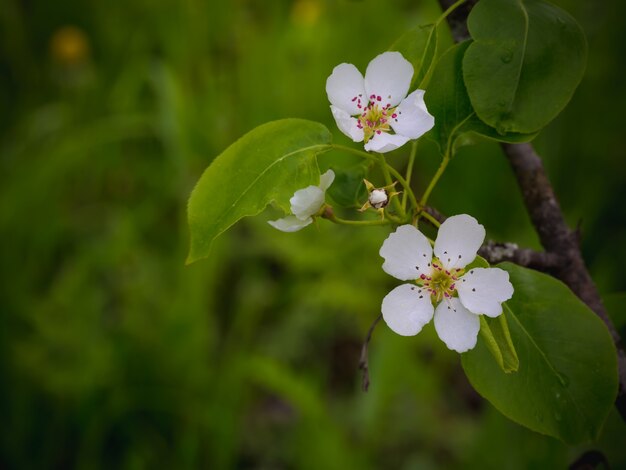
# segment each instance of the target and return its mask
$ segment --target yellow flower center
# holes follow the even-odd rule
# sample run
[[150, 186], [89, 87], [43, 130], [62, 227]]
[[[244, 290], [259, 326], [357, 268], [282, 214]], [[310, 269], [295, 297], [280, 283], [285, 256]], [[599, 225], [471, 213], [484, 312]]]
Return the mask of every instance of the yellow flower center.
[[390, 120], [397, 120], [398, 114], [395, 107], [391, 107], [390, 103], [385, 103], [382, 97], [372, 94], [367, 101], [366, 105], [361, 96], [354, 97], [352, 101], [356, 102], [358, 108], [363, 111], [357, 118], [358, 120], [357, 127], [363, 130], [364, 134], [364, 142], [366, 143], [377, 134], [390, 131]]
[[439, 259], [434, 257], [432, 261], [432, 273], [428, 276], [422, 274], [418, 280], [416, 280], [417, 284], [427, 289], [430, 293], [433, 301], [438, 302], [445, 298], [452, 298], [456, 293], [456, 282], [464, 273], [463, 269], [457, 268], [450, 270], [443, 268]]

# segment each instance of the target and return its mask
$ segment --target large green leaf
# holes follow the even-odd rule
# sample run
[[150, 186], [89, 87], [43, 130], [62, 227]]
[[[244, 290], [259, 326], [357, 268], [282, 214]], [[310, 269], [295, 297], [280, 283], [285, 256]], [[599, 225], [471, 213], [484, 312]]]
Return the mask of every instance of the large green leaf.
[[555, 437], [572, 444], [596, 438], [616, 396], [617, 388], [617, 368], [616, 355], [609, 333], [600, 319], [561, 282], [544, 274], [508, 263], [503, 263], [498, 266], [508, 271], [515, 290], [513, 298], [507, 302], [510, 309], [509, 321], [510, 333], [519, 357], [519, 370], [515, 373], [505, 374], [494, 361], [486, 345], [480, 336], [476, 348], [462, 355], [463, 367], [473, 387], [507, 417], [535, 431]]
[[437, 47], [437, 32], [435, 24], [428, 24], [415, 27], [407, 31], [395, 41], [389, 50], [400, 52], [414, 66], [414, 74], [412, 79], [411, 88], [420, 83], [429, 69], [433, 60], [434, 60]]
[[187, 263], [192, 262], [208, 255], [212, 240], [243, 217], [259, 214], [271, 201], [288, 212], [290, 199], [296, 190], [319, 183], [319, 171], [315, 155], [328, 149], [331, 141], [331, 135], [328, 129], [319, 123], [297, 119], [286, 119], [265, 124], [256, 128], [245, 135], [220, 154], [205, 171], [190, 196], [188, 207], [188, 218], [191, 234], [191, 245]]
[[485, 315], [480, 315], [480, 333], [483, 340], [494, 358], [504, 373], [509, 373], [516, 372], [519, 368], [519, 359], [513, 343], [508, 325], [507, 317], [512, 315], [508, 306], [504, 303], [503, 308], [503, 313], [496, 318], [490, 318]]
[[463, 63], [464, 78], [473, 106], [481, 120], [502, 133], [512, 132], [527, 133], [537, 132], [555, 117], [567, 104], [584, 73], [587, 47], [583, 31], [570, 15], [553, 5], [541, 0], [482, 0], [473, 8], [468, 20], [468, 28], [474, 41], [467, 50]]
[[471, 43], [467, 41], [450, 48], [439, 60], [436, 66], [425, 97], [425, 101], [428, 109], [435, 118], [435, 125], [430, 135], [439, 145], [442, 154], [451, 154], [461, 144], [470, 143], [469, 137], [478, 135], [491, 139], [513, 143], [530, 141], [537, 134], [506, 133], [502, 135], [479, 119], [472, 106], [463, 81], [462, 69], [463, 57]]

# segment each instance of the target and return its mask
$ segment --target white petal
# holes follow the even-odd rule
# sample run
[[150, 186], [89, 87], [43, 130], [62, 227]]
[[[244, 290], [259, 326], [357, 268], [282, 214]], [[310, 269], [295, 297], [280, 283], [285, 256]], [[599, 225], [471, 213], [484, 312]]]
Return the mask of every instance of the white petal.
[[365, 90], [368, 97], [372, 95], [381, 96], [381, 102], [382, 106], [388, 104], [392, 107], [396, 106], [406, 97], [414, 71], [413, 66], [398, 52], [386, 52], [379, 55], [370, 62], [367, 68], [365, 76]]
[[308, 186], [308, 187], [295, 192], [293, 197], [290, 200], [292, 213], [300, 220], [305, 220], [317, 213], [324, 203], [325, 198], [325, 194], [323, 190], [316, 186]]
[[320, 182], [319, 187], [322, 191], [326, 191], [330, 186], [333, 182], [335, 178], [335, 174], [333, 170], [330, 169], [320, 176]]
[[428, 293], [420, 287], [404, 284], [393, 289], [383, 300], [381, 310], [383, 318], [392, 331], [400, 335], [407, 336], [411, 336], [419, 333], [424, 325], [432, 319], [434, 310]]
[[456, 283], [456, 287], [461, 303], [469, 310], [475, 314], [484, 314], [491, 317], [496, 317], [502, 313], [502, 308], [501, 303], [511, 298], [514, 291], [513, 287], [509, 280], [509, 274], [504, 270], [497, 268], [474, 268], [468, 272]]
[[396, 118], [390, 120], [391, 126], [396, 133], [409, 137], [411, 139], [417, 139], [432, 128], [434, 125], [434, 117], [427, 111], [423, 96], [425, 91], [417, 89], [404, 99], [395, 111]]
[[443, 223], [439, 229], [434, 249], [435, 254], [442, 262], [446, 269], [461, 268], [469, 264], [475, 259], [477, 252], [485, 238], [485, 229], [472, 217], [465, 214], [450, 217]]
[[366, 151], [373, 151], [381, 153], [389, 152], [398, 148], [405, 144], [410, 139], [405, 136], [397, 134], [389, 134], [385, 132], [381, 132], [381, 134], [375, 134], [374, 137], [367, 142], [364, 147]]
[[361, 105], [366, 106], [368, 101], [365, 95], [363, 76], [353, 64], [342, 63], [334, 68], [332, 73], [328, 78], [326, 84], [326, 90], [330, 103], [352, 115], [360, 114], [360, 110], [358, 106], [360, 97], [361, 101]]
[[379, 252], [380, 256], [385, 259], [382, 267], [385, 272], [400, 280], [414, 280], [419, 278], [421, 274], [428, 276], [432, 271], [431, 263], [432, 259], [432, 249], [427, 239], [418, 229], [411, 225], [402, 225], [385, 240]]
[[338, 127], [342, 133], [350, 138], [355, 142], [360, 142], [364, 140], [364, 134], [363, 129], [358, 127], [358, 120], [343, 110], [338, 107], [331, 105], [331, 111]]
[[461, 303], [458, 298], [451, 298], [441, 302], [435, 310], [434, 319], [434, 325], [438, 335], [448, 348], [461, 353], [470, 350], [476, 345], [477, 337], [480, 327], [480, 322], [479, 317], [466, 309]]
[[294, 216], [287, 216], [287, 217], [273, 221], [269, 221], [267, 222], [275, 228], [284, 232], [294, 232], [299, 230], [303, 228], [312, 223], [312, 218], [301, 220]]

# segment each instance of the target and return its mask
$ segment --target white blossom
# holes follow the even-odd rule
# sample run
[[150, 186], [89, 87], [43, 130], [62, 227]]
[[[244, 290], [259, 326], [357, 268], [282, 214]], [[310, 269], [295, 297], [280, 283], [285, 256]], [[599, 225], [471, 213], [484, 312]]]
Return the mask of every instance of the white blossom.
[[273, 221], [268, 221], [268, 223], [277, 229], [286, 232], [295, 232], [311, 224], [313, 220], [313, 216], [319, 212], [325, 202], [325, 192], [334, 180], [335, 176], [333, 170], [329, 170], [320, 176], [320, 184], [317, 186], [312, 185], [296, 191], [290, 200], [292, 215]]
[[411, 225], [402, 225], [386, 239], [380, 250], [380, 254], [384, 259], [383, 270], [399, 280], [414, 281], [414, 284], [404, 284], [392, 290], [383, 300], [381, 309], [384, 320], [393, 331], [404, 336], [416, 335], [434, 316], [434, 325], [438, 335], [449, 349], [462, 353], [471, 349], [476, 345], [480, 324], [478, 315], [483, 314], [494, 318], [502, 313], [502, 303], [513, 296], [513, 288], [507, 272], [498, 268], [472, 268], [466, 272], [464, 268], [474, 260], [485, 236], [485, 228], [469, 215], [457, 215], [447, 219], [441, 226], [433, 250], [428, 240], [418, 229]]
[[365, 141], [365, 150], [385, 153], [400, 147], [410, 140], [418, 138], [434, 126], [434, 117], [427, 111], [423, 96], [424, 90], [416, 90], [407, 96], [414, 71], [413, 66], [398, 52], [386, 52], [377, 56], [369, 63], [364, 78], [353, 64], [342, 63], [334, 68], [326, 83], [326, 89], [332, 113], [340, 130], [355, 142]]

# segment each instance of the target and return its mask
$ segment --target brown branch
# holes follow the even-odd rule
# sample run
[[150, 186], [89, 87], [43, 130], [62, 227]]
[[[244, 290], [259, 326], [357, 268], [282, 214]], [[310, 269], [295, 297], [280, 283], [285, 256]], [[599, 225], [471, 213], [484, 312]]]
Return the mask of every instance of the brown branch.
[[[556, 255], [560, 261], [552, 274], [561, 280], [602, 319], [610, 333], [617, 351], [618, 361], [619, 387], [615, 405], [626, 422], [626, 355], [619, 334], [603, 306], [600, 296], [583, 260], [579, 244], [579, 230], [573, 231], [567, 226], [562, 212], [540, 158], [531, 144], [503, 144], [502, 148], [511, 165], [521, 191], [526, 208], [534, 227], [547, 254]], [[454, 40], [459, 42], [469, 38], [467, 27], [467, 16], [476, 2], [471, 0], [447, 17]], [[444, 11], [452, 4], [454, 0], [438, 0]]]
[[373, 322], [370, 327], [368, 331], [362, 347], [360, 359], [359, 363], [359, 367], [362, 371], [362, 390], [367, 393], [370, 383], [369, 374], [368, 351], [368, 347], [374, 330], [378, 323], [382, 318], [382, 314], [379, 314], [377, 318]]
[[500, 243], [489, 240], [479, 249], [478, 254], [487, 260], [490, 264], [494, 264], [506, 261], [514, 263], [518, 265], [538, 270], [544, 272], [552, 272], [561, 262], [560, 257], [554, 253], [546, 252], [540, 252], [526, 248], [519, 248], [517, 244], [508, 242]]
[[618, 360], [619, 386], [616, 406], [623, 419], [626, 420], [626, 355], [619, 334], [602, 303], [600, 296], [584, 262], [579, 244], [579, 231], [569, 229], [540, 158], [531, 144], [501, 144], [513, 170], [520, 188], [526, 209], [546, 251], [557, 255], [561, 261], [555, 269], [554, 276], [561, 280], [602, 319], [609, 331], [617, 350]]

